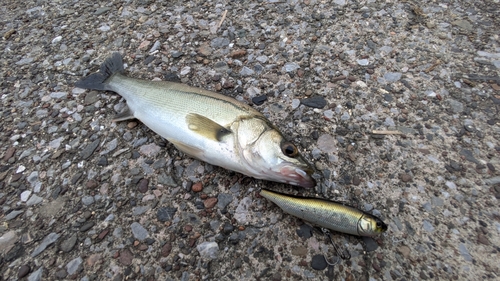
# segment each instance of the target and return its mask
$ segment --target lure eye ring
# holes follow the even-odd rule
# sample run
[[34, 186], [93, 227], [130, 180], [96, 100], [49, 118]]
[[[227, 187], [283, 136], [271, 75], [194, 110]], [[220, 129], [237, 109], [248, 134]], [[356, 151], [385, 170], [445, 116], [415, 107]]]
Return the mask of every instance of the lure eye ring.
[[288, 141], [284, 141], [281, 145], [281, 149], [284, 155], [285, 155], [292, 158], [296, 157], [298, 154], [298, 150], [296, 146], [292, 143]]

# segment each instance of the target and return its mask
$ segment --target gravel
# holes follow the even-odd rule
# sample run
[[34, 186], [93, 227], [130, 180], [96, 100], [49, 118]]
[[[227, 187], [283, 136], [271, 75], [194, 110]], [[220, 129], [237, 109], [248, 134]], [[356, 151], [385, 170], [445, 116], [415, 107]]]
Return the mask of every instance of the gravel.
[[[349, 280], [498, 279], [499, 266], [494, 258], [500, 241], [497, 204], [500, 199], [500, 53], [498, 1], [393, 2], [383, 1], [186, 1], [182, 2], [134, 1], [114, 3], [58, 2], [56, 6], [44, 1], [26, 1], [22, 4], [7, 0], [2, 6], [0, 77], [1, 90], [0, 207], [0, 279], [140, 280], [304, 280]], [[317, 168], [318, 187], [307, 189], [253, 179], [190, 158], [136, 120], [111, 122], [126, 103], [113, 92], [83, 90], [73, 87], [76, 80], [98, 70], [100, 63], [116, 50], [124, 55], [126, 74], [141, 79], [175, 81], [218, 92], [250, 104], [265, 115], [288, 139], [297, 145], [303, 156]], [[353, 257], [334, 266], [325, 265], [324, 260], [336, 260], [332, 244], [307, 223], [286, 214], [257, 194], [262, 187], [301, 196], [323, 198], [343, 202], [380, 216], [390, 227], [386, 234], [367, 239], [332, 233], [333, 244], [345, 246]]]

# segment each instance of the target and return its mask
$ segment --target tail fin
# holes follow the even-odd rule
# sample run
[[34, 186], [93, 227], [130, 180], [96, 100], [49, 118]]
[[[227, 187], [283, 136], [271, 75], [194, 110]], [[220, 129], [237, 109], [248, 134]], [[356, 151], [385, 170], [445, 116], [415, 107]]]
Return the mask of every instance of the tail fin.
[[94, 73], [88, 76], [83, 78], [75, 83], [75, 86], [81, 88], [85, 89], [104, 90], [109, 90], [105, 82], [109, 78], [116, 73], [121, 73], [124, 71], [123, 67], [123, 63], [121, 54], [117, 52], [107, 59], [105, 61], [101, 66], [99, 73]]

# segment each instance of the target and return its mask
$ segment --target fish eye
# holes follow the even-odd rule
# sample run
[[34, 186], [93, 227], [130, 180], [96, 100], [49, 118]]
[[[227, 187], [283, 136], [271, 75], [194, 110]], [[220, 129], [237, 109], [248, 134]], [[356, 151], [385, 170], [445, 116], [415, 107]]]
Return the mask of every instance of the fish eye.
[[290, 157], [294, 157], [298, 155], [298, 151], [297, 147], [293, 144], [287, 141], [286, 141], [281, 144], [281, 147], [282, 151], [286, 156]]
[[376, 225], [378, 228], [382, 227], [382, 226], [381, 222], [378, 221], [377, 220]]

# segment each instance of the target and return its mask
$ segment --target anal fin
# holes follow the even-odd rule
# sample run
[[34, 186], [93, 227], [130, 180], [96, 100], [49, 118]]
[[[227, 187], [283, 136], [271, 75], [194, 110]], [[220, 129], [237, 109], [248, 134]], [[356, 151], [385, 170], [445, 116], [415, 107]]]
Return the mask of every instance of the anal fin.
[[131, 119], [135, 119], [133, 113], [128, 106], [125, 106], [124, 110], [115, 116], [113, 119], [114, 122], [122, 121]]
[[191, 113], [186, 116], [186, 121], [189, 129], [192, 131], [209, 139], [217, 141], [221, 141], [223, 137], [227, 135], [232, 133], [230, 130], [210, 119], [199, 114]]

